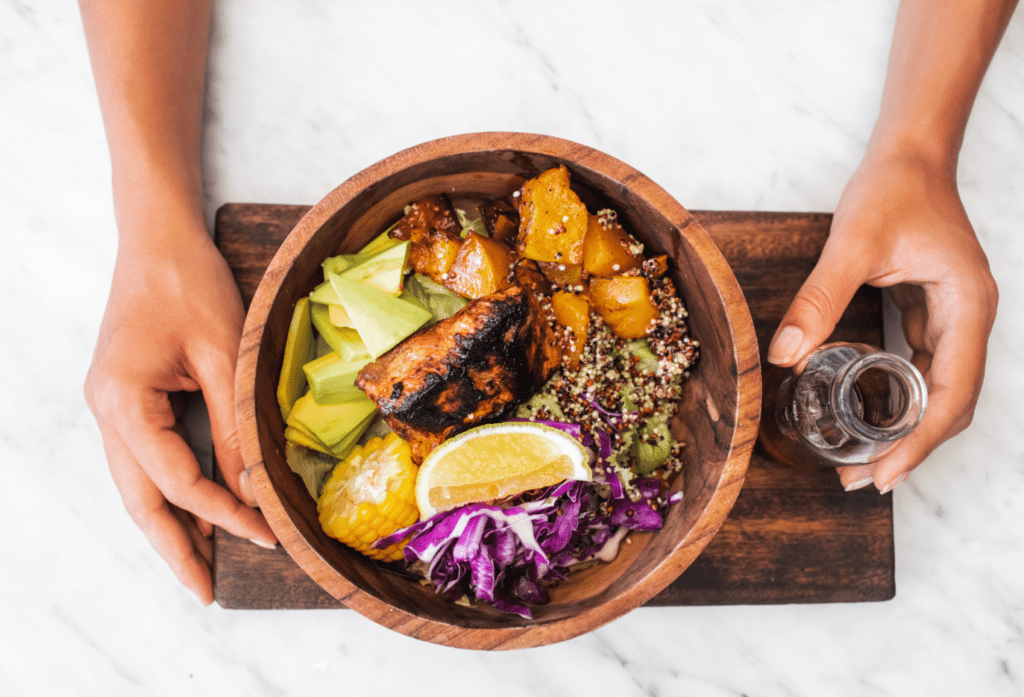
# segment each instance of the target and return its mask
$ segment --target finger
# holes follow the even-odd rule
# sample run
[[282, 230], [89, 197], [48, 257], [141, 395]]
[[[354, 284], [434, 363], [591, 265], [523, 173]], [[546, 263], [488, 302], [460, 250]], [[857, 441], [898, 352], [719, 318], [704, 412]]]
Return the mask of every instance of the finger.
[[854, 491], [870, 485], [873, 481], [873, 476], [875, 468], [874, 464], [863, 465], [847, 466], [837, 468], [841, 484], [846, 491]]
[[197, 526], [202, 535], [207, 538], [211, 537], [213, 533], [213, 525], [208, 521], [198, 516], [193, 516]]
[[195, 552], [201, 557], [209, 568], [212, 568], [213, 560], [213, 546], [212, 542], [200, 529], [197, 523], [197, 519], [191, 514], [175, 506], [169, 506], [171, 511], [189, 535]]
[[[192, 393], [178, 392], [168, 393], [169, 402], [176, 421], [171, 429], [188, 443], [188, 433], [181, 419], [187, 410], [188, 399], [187, 395]], [[180, 511], [186, 518], [179, 515], [179, 519], [186, 521], [196, 528], [205, 539], [213, 535], [213, 527], [210, 522], [200, 517], [191, 514], [176, 507], [172, 507], [177, 516]], [[192, 448], [191, 442], [188, 447]]]
[[899, 478], [918, 466], [940, 444], [966, 428], [970, 423], [982, 384], [990, 325], [986, 318], [965, 308], [962, 312], [951, 311], [947, 330], [939, 335], [929, 363], [925, 354], [914, 362], [927, 366], [924, 376], [928, 385], [927, 405], [923, 419], [916, 429], [878, 463], [875, 472], [875, 483], [881, 491], [891, 489]]
[[904, 284], [898, 284], [889, 288], [890, 296], [900, 312], [902, 328], [908, 345], [915, 350], [924, 350], [928, 327], [928, 314], [927, 303], [924, 288], [918, 285]]
[[121, 401], [126, 408], [109, 420], [139, 464], [168, 501], [213, 524], [221, 527], [237, 536], [246, 538], [265, 546], [275, 546], [277, 540], [261, 513], [239, 502], [229, 491], [204, 477], [195, 456], [184, 441], [171, 429], [173, 418], [163, 394], [154, 392], [132, 393]]
[[925, 414], [920, 424], [893, 449], [876, 463], [874, 477], [875, 486], [883, 492], [892, 489], [900, 478], [920, 465], [937, 446], [963, 429], [958, 425], [962, 422], [965, 412], [973, 411], [973, 404], [962, 396], [963, 387], [932, 381], [929, 386], [928, 402]]
[[797, 293], [783, 318], [769, 347], [767, 358], [769, 362], [782, 367], [793, 366], [810, 351], [824, 342], [829, 337], [853, 296], [864, 281], [865, 275], [859, 266], [837, 256], [838, 252], [827, 243], [817, 264]]
[[213, 599], [212, 577], [208, 563], [197, 551], [193, 537], [168, 505], [162, 494], [142, 469], [128, 447], [116, 432], [105, 422], [99, 424], [110, 469], [113, 480], [120, 493], [128, 515], [144, 534], [150, 544], [171, 569], [179, 581], [185, 586], [205, 605], [212, 603]]
[[254, 508], [258, 505], [247, 476], [243, 476], [245, 469], [240, 450], [237, 422], [235, 417], [234, 382], [237, 354], [220, 352], [210, 349], [200, 349], [195, 352], [202, 354], [193, 363], [192, 367], [197, 380], [200, 384], [210, 417], [211, 430], [217, 463], [228, 486], [239, 499]]
[[891, 288], [891, 295], [899, 308], [901, 313], [903, 330], [907, 345], [911, 348], [912, 354], [910, 360], [922, 375], [929, 375], [932, 359], [932, 349], [929, 345], [929, 316], [924, 289], [920, 286], [902, 284]]

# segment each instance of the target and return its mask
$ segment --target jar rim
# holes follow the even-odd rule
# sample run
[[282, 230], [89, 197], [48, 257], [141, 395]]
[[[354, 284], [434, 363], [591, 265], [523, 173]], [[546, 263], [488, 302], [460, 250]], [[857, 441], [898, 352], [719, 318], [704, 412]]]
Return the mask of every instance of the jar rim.
[[[927, 401], [927, 388], [922, 375], [913, 364], [899, 356], [884, 352], [877, 352], [861, 356], [845, 365], [835, 376], [832, 382], [832, 402], [835, 406], [838, 425], [854, 437], [863, 438], [878, 442], [891, 442], [905, 437], [918, 425], [923, 417]], [[902, 409], [889, 426], [880, 426], [867, 422], [856, 410], [854, 400], [858, 392], [858, 381], [868, 370], [880, 370], [893, 378], [896, 386], [901, 392]]]

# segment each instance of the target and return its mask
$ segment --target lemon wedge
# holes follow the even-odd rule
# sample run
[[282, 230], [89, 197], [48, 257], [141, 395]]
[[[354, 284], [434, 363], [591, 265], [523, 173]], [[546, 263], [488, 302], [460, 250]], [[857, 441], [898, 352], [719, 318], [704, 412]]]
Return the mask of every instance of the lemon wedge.
[[569, 479], [588, 481], [592, 479], [591, 462], [594, 455], [574, 438], [553, 427], [531, 422], [507, 422], [476, 427], [446, 441], [434, 449], [421, 465], [416, 484], [416, 501], [423, 520], [441, 511], [468, 504], [499, 499], [534, 489], [550, 486]]

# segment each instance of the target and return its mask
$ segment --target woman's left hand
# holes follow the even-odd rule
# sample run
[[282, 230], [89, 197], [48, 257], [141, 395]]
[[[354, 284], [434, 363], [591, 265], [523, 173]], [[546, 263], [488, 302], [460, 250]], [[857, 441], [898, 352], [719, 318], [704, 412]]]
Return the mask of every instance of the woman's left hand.
[[836, 209], [830, 234], [817, 265], [791, 304], [769, 349], [768, 361], [787, 368], [827, 340], [856, 290], [863, 284], [888, 288], [902, 315], [904, 333], [913, 352], [912, 361], [925, 377], [929, 392], [926, 413], [916, 430], [875, 464], [839, 468], [841, 482], [849, 490], [873, 483], [883, 494], [907, 477], [935, 448], [970, 425], [983, 380], [988, 338], [995, 318], [998, 294], [987, 260], [961, 202], [953, 173], [946, 167], [910, 153], [869, 153], [847, 186]]

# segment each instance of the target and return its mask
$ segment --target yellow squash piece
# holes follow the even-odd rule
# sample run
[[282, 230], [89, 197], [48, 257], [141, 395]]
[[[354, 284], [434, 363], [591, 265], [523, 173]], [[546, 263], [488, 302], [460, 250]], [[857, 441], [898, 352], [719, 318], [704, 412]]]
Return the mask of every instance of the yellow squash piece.
[[588, 211], [577, 195], [570, 187], [569, 173], [564, 165], [547, 171], [528, 181], [522, 186], [519, 212], [521, 217], [518, 251], [522, 257], [545, 262], [579, 265], [583, 263], [583, 248], [589, 222]]
[[660, 317], [660, 312], [652, 300], [649, 284], [646, 278], [639, 276], [617, 276], [608, 279], [600, 278], [591, 279], [589, 287], [590, 298], [604, 321], [615, 335], [627, 339], [633, 339], [645, 337], [653, 321]]
[[558, 292], [552, 296], [552, 308], [557, 322], [573, 331], [569, 342], [563, 347], [563, 363], [567, 357], [570, 369], [578, 368], [583, 350], [587, 340], [590, 322], [590, 304], [587, 295], [564, 292]]
[[633, 240], [617, 221], [610, 214], [590, 216], [588, 230], [584, 241], [583, 256], [583, 267], [590, 276], [609, 277], [624, 274], [632, 269], [639, 268], [643, 260], [642, 253], [642, 245]]
[[476, 299], [508, 288], [511, 284], [510, 277], [514, 256], [512, 249], [502, 242], [493, 240], [470, 231], [461, 246], [455, 260], [449, 269], [442, 285], [465, 298]]
[[429, 195], [408, 206], [408, 213], [392, 227], [388, 234], [391, 239], [411, 241], [407, 263], [415, 272], [429, 276], [436, 283], [443, 283], [445, 275], [455, 260], [462, 242], [461, 229], [456, 212], [452, 208], [447, 198], [442, 195]]
[[416, 522], [420, 516], [416, 505], [415, 488], [418, 468], [412, 461], [409, 445], [392, 432], [384, 438], [374, 437], [363, 446], [355, 446], [345, 459], [338, 465], [325, 485], [318, 503], [320, 523], [326, 533], [366, 556], [383, 561], [397, 561], [401, 559], [404, 541], [379, 550], [372, 547], [376, 541]]

